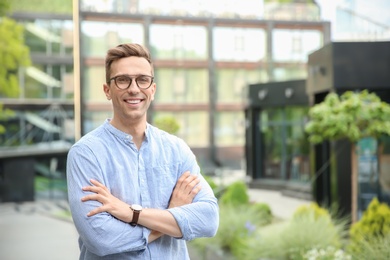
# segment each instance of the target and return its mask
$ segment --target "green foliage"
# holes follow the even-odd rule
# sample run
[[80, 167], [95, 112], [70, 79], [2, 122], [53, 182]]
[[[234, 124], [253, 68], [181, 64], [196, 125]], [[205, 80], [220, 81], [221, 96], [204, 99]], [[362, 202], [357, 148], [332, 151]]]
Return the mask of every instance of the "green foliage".
[[273, 218], [272, 212], [270, 207], [268, 204], [264, 203], [253, 203], [255, 204], [250, 204], [250, 205], [256, 213], [257, 214], [261, 215], [264, 222], [264, 223], [268, 224], [272, 222]]
[[20, 66], [26, 66], [30, 64], [29, 49], [24, 43], [23, 38], [23, 27], [15, 22], [14, 20], [4, 17], [0, 19], [0, 63], [3, 66], [0, 66], [0, 86], [7, 86], [0, 88], [0, 97], [18, 97], [19, 86], [17, 78], [17, 73]]
[[[0, 122], [6, 119], [15, 115], [14, 111], [13, 111], [9, 109], [5, 109], [3, 108], [3, 104], [0, 103]], [[4, 126], [0, 124], [0, 134], [4, 133], [6, 130]]]
[[[273, 218], [269, 205], [262, 203], [250, 203], [246, 184], [240, 180], [227, 186], [219, 199], [220, 221], [218, 231], [215, 237], [209, 238], [202, 238], [192, 241], [191, 244], [205, 255], [207, 251], [211, 251], [218, 252], [218, 254], [228, 254], [229, 256], [224, 256], [224, 259], [230, 258], [234, 256], [237, 259], [241, 259], [243, 249], [248, 242], [255, 238], [253, 236], [258, 229], [272, 222]], [[205, 179], [210, 183], [212, 188], [216, 190], [220, 189], [209, 176]]]
[[362, 239], [359, 243], [355, 245], [358, 246], [358, 250], [353, 250], [349, 253], [352, 257], [352, 259], [357, 260], [365, 260], [369, 259], [382, 260], [386, 260], [390, 259], [390, 235], [387, 235], [383, 237], [372, 238], [369, 240]]
[[223, 204], [241, 205], [245, 205], [249, 203], [249, 196], [247, 191], [247, 187], [245, 183], [241, 181], [236, 181], [228, 186], [225, 191], [222, 195], [220, 199], [220, 203]]
[[370, 203], [367, 209], [363, 214], [362, 218], [357, 222], [352, 225], [350, 231], [350, 241], [351, 239], [350, 250], [353, 252], [360, 252], [362, 245], [368, 244], [378, 240], [385, 237], [388, 239], [390, 235], [390, 209], [388, 205], [384, 203], [380, 203], [376, 197]]
[[318, 205], [317, 203], [312, 203], [308, 206], [302, 206], [296, 209], [293, 216], [294, 219], [298, 218], [305, 217], [308, 215], [312, 215], [314, 219], [318, 219], [322, 217], [326, 218], [330, 221], [331, 221], [331, 217], [330, 213], [326, 209], [319, 206]]
[[160, 129], [165, 131], [171, 134], [175, 134], [179, 131], [180, 127], [179, 123], [178, 122], [175, 117], [171, 116], [162, 116], [154, 119], [154, 125]]
[[227, 203], [229, 204], [220, 204], [220, 221], [218, 231], [215, 237], [209, 238], [203, 238], [197, 239], [191, 242], [195, 247], [202, 251], [209, 249], [216, 251], [219, 250], [224, 250], [231, 253], [240, 259], [240, 252], [242, 247], [249, 241], [253, 239], [252, 235], [253, 235], [256, 229], [267, 224], [267, 218], [263, 210], [261, 213], [256, 207], [252, 207], [248, 204], [244, 205], [235, 205]]
[[337, 221], [332, 219], [330, 213], [325, 209], [320, 209], [315, 204], [298, 209], [291, 220], [269, 225], [259, 229], [255, 240], [249, 241], [240, 259], [263, 259], [304, 259], [304, 255], [312, 249], [322, 250], [331, 247], [336, 251], [342, 247], [342, 239], [345, 235], [346, 225], [346, 221]]
[[18, 1], [13, 1], [11, 5], [11, 8], [13, 12], [38, 12], [63, 14], [67, 14], [71, 15], [73, 10], [73, 0], [16, 0]]
[[[0, 67], [0, 97], [18, 97], [19, 85], [17, 77], [17, 73], [20, 66], [25, 66], [30, 64], [29, 49], [24, 43], [23, 36], [23, 27], [13, 20], [3, 16], [7, 13], [10, 5], [10, 2], [6, 0], [0, 0], [0, 64], [2, 64]], [[0, 103], [0, 120], [4, 120], [13, 114], [10, 110], [2, 108], [4, 107]], [[4, 126], [0, 125], [0, 134], [5, 132]]]
[[0, 0], [0, 17], [6, 15], [6, 14], [10, 8], [10, 1], [8, 0]]
[[306, 132], [308, 133], [310, 142], [315, 143], [320, 143], [326, 140], [335, 140], [345, 138], [352, 142], [356, 142], [364, 137], [373, 137], [377, 138], [384, 134], [390, 135], [390, 105], [381, 101], [379, 97], [374, 93], [370, 93], [366, 90], [359, 92], [348, 91], [340, 96], [335, 93], [329, 93], [323, 102], [316, 105], [310, 108], [309, 113], [310, 120], [305, 127]]

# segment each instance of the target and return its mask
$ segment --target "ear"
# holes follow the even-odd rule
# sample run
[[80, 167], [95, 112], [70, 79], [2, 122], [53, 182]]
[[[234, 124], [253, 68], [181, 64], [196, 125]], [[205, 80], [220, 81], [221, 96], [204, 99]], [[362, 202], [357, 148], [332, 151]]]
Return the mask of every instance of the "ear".
[[110, 89], [110, 88], [105, 82], [103, 85], [103, 90], [106, 96], [107, 100], [111, 100]]
[[153, 101], [155, 96], [156, 88], [156, 83], [153, 83], [151, 87], [150, 87], [152, 92], [151, 99], [151, 101]]

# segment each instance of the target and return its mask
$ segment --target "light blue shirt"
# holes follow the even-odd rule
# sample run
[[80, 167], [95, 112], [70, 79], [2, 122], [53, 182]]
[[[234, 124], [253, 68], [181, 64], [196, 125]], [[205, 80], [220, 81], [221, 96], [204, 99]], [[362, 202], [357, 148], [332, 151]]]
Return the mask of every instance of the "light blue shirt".
[[[80, 139], [70, 150], [68, 154], [67, 167], [68, 197], [74, 223], [79, 233], [80, 259], [86, 260], [105, 259], [115, 260], [136, 259], [149, 259], [182, 260], [189, 259], [186, 241], [201, 237], [207, 237], [214, 236], [218, 227], [219, 220], [217, 200], [208, 184], [202, 176], [194, 155], [184, 141], [149, 124], [145, 133], [146, 137], [139, 150], [133, 142], [131, 136], [113, 127], [108, 119], [105, 123]], [[115, 218], [107, 212], [87, 217], [88, 212], [102, 204], [97, 201], [81, 202], [81, 198], [87, 194], [81, 188], [85, 186], [90, 186], [90, 179], [95, 179], [105, 185], [115, 197], [129, 204], [139, 204], [146, 208], [167, 209], [172, 192], [178, 179], [186, 170], [201, 177], [201, 190], [194, 199], [192, 203], [184, 206], [168, 209], [176, 220], [184, 236], [180, 239], [165, 235], [149, 244], [148, 239], [151, 230], [139, 225], [134, 227]]]

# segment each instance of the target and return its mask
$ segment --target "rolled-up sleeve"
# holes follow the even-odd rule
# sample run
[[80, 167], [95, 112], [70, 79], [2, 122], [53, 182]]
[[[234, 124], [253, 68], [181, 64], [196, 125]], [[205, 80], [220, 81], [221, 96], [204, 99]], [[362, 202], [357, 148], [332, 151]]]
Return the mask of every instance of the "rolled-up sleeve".
[[187, 145], [182, 141], [180, 150], [181, 162], [181, 167], [180, 172], [183, 173], [188, 170], [193, 174], [198, 174], [200, 178], [201, 182], [200, 181], [201, 188], [200, 192], [195, 197], [193, 203], [179, 207], [168, 209], [169, 211], [174, 217], [180, 228], [183, 235], [182, 239], [187, 240], [203, 237], [211, 237], [215, 235], [218, 229], [219, 223], [219, 209], [217, 200], [209, 184], [201, 174], [195, 156]]
[[169, 210], [174, 217], [178, 224], [181, 230], [183, 235], [182, 239], [187, 240], [192, 240], [196, 238], [203, 237], [211, 237], [215, 235], [217, 231], [219, 222], [218, 205], [216, 201], [209, 200], [211, 201], [202, 201], [193, 203], [185, 206], [173, 208]]
[[82, 190], [82, 187], [91, 185], [89, 180], [95, 179], [107, 186], [106, 181], [107, 176], [103, 176], [102, 169], [95, 153], [100, 151], [92, 151], [88, 146], [82, 145], [74, 145], [68, 153], [67, 167], [68, 198], [73, 220], [84, 246], [91, 252], [99, 256], [142, 250], [146, 249], [150, 231], [146, 228], [139, 226], [134, 227], [115, 218], [110, 214], [105, 212], [89, 217], [87, 215], [89, 211], [101, 206], [101, 203], [97, 201], [90, 201], [82, 202], [81, 200], [87, 193]]

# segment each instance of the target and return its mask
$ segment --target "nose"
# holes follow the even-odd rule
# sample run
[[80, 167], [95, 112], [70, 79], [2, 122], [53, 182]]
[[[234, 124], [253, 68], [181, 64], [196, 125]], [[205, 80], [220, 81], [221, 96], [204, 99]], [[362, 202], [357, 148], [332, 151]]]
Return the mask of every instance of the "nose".
[[131, 92], [138, 92], [139, 90], [139, 88], [138, 87], [135, 79], [131, 79], [130, 85], [129, 86], [127, 90]]

